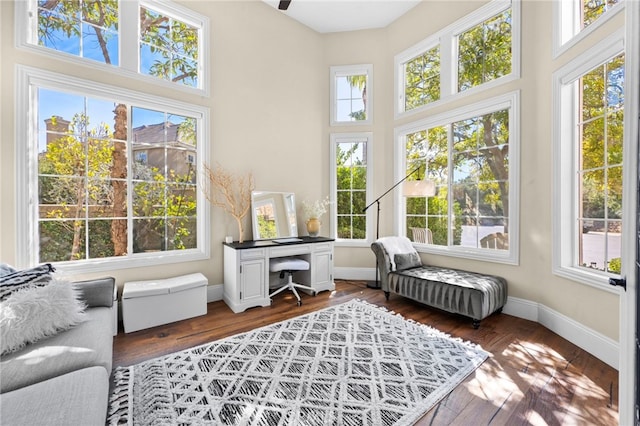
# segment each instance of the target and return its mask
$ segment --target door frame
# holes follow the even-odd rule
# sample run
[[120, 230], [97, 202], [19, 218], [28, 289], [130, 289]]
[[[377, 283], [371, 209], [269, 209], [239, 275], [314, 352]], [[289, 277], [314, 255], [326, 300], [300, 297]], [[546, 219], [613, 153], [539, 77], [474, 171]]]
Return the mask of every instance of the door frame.
[[636, 398], [637, 375], [636, 366], [636, 318], [637, 312], [636, 299], [638, 287], [636, 271], [637, 249], [636, 239], [638, 234], [637, 224], [638, 218], [638, 190], [640, 161], [638, 157], [640, 111], [640, 32], [636, 29], [640, 28], [640, 1], [625, 1], [626, 15], [625, 72], [625, 119], [623, 169], [623, 213], [626, 238], [622, 239], [622, 276], [626, 278], [627, 290], [620, 292], [620, 339], [619, 350], [620, 354], [619, 377], [619, 425], [636, 425], [636, 404], [640, 403]]

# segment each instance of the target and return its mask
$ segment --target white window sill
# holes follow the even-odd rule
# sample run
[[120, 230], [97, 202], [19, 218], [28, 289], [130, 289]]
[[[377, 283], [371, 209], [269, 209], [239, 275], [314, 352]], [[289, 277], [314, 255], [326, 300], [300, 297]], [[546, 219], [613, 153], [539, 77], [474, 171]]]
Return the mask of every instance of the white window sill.
[[138, 254], [134, 258], [130, 257], [98, 259], [89, 260], [80, 262], [76, 261], [72, 262], [56, 262], [51, 264], [63, 275], [72, 275], [102, 272], [107, 272], [116, 270], [140, 267], [149, 267], [161, 265], [187, 262], [194, 261], [205, 260], [209, 258], [209, 254], [194, 249], [178, 252], [174, 251], [166, 252], [157, 252], [145, 254], [144, 253]]
[[512, 265], [519, 265], [519, 261], [517, 253], [505, 250], [476, 249], [463, 247], [443, 247], [426, 244], [417, 243], [413, 243], [414, 246], [419, 253], [438, 255], [487, 262], [498, 263]]
[[568, 267], [555, 267], [553, 273], [558, 276], [586, 285], [596, 288], [600, 290], [615, 294], [620, 294], [620, 288], [609, 285], [609, 276], [603, 272], [600, 273], [587, 271], [582, 268], [572, 267]]

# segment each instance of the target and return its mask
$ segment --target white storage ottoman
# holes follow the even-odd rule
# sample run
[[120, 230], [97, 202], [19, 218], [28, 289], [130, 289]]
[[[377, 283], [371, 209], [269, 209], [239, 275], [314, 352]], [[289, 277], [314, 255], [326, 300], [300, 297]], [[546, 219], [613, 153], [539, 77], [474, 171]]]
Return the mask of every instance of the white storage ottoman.
[[202, 273], [196, 273], [166, 279], [130, 282], [125, 282], [122, 297], [122, 305], [124, 329], [126, 333], [207, 314], [207, 290], [208, 281]]

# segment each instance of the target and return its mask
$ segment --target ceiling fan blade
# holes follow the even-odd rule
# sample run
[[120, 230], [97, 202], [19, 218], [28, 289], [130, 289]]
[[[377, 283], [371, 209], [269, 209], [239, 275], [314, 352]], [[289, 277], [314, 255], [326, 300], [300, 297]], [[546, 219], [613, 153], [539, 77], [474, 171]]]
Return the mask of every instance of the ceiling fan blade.
[[280, 0], [278, 7], [279, 11], [280, 10], [286, 11], [288, 8], [291, 2], [291, 0]]

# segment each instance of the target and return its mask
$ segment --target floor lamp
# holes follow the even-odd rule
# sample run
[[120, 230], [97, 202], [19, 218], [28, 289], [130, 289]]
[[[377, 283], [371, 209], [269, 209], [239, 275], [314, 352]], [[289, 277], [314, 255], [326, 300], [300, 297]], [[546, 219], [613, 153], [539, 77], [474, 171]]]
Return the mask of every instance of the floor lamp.
[[[404, 182], [403, 189], [403, 196], [408, 197], [427, 197], [435, 195], [435, 182], [428, 180], [420, 180], [408, 181], [407, 179], [419, 170], [423, 165], [419, 165], [375, 200], [363, 209], [363, 213], [367, 211], [373, 204], [377, 204], [376, 229], [376, 241], [379, 237], [380, 213], [380, 200], [395, 188]], [[376, 258], [376, 277], [375, 284], [367, 284], [367, 288], [380, 289], [379, 276], [378, 263]]]

